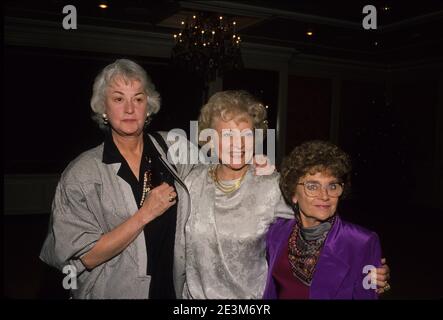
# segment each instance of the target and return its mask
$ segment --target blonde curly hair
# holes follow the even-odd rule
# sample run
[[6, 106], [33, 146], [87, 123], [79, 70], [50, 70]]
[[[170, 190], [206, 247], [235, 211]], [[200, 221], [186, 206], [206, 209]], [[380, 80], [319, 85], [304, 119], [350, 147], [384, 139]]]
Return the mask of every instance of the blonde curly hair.
[[228, 121], [232, 119], [236, 116], [244, 113], [249, 115], [252, 119], [254, 129], [262, 129], [266, 130], [268, 127], [266, 117], [267, 119], [267, 114], [266, 109], [262, 103], [251, 94], [243, 90], [228, 90], [218, 92], [211, 96], [209, 100], [202, 108], [198, 119], [199, 133], [205, 129], [213, 128], [214, 124], [214, 119], [220, 118], [224, 121]]

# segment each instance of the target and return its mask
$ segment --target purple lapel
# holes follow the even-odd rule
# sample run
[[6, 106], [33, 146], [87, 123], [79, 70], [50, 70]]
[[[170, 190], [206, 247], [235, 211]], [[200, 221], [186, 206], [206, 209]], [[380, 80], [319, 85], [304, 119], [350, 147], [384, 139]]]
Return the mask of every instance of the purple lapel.
[[342, 228], [342, 222], [339, 216], [337, 216], [336, 220], [326, 239], [317, 264], [310, 290], [310, 299], [333, 299], [337, 297], [337, 292], [350, 269], [350, 266], [341, 257], [347, 254], [340, 245], [340, 235]]

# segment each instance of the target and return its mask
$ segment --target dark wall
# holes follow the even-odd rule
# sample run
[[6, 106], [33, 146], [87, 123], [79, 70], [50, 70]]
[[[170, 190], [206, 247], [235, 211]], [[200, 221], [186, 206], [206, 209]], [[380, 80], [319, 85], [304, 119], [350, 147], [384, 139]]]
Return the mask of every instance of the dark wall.
[[268, 128], [276, 129], [278, 106], [278, 99], [279, 77], [278, 72], [274, 71], [251, 69], [242, 69], [244, 70], [230, 72], [224, 75], [223, 80], [223, 90], [246, 90], [255, 96], [266, 105], [268, 106], [267, 112]]
[[[419, 75], [410, 74], [405, 78], [397, 76], [386, 80], [385, 84], [357, 81], [346, 81], [342, 82], [339, 144], [352, 156], [354, 169], [353, 174], [352, 197], [342, 203], [341, 212], [347, 219], [360, 224], [377, 232], [382, 243], [383, 255], [388, 258], [393, 274], [391, 284], [394, 289], [386, 298], [417, 298], [421, 299], [442, 296], [443, 292], [434, 282], [439, 278], [440, 269], [431, 261], [425, 261], [424, 257], [431, 257], [437, 251], [443, 211], [441, 200], [442, 190], [436, 186], [441, 179], [442, 164], [437, 151], [438, 124], [442, 122], [437, 111], [440, 107], [438, 83], [439, 71], [433, 70]], [[410, 271], [418, 264], [424, 272], [416, 274]]]
[[442, 156], [443, 144], [442, 135], [443, 129], [442, 125], [443, 119], [443, 95], [441, 83], [443, 79], [443, 71], [438, 78], [438, 71], [426, 77], [415, 78], [411, 77], [395, 83], [392, 88], [393, 96], [393, 103], [398, 124], [402, 131], [402, 146], [404, 163], [402, 167], [408, 174], [409, 181], [407, 183], [410, 192], [409, 196], [416, 202], [423, 203], [436, 207], [442, 208], [443, 191], [442, 187], [443, 175], [443, 160]]
[[353, 162], [353, 197], [363, 197], [376, 186], [378, 188], [386, 188], [386, 184], [382, 182], [388, 171], [392, 173], [398, 167], [396, 161], [401, 159], [402, 155], [397, 154], [398, 150], [393, 144], [400, 145], [402, 136], [396, 135], [400, 128], [395, 126], [397, 119], [393, 113], [391, 102], [386, 100], [386, 87], [384, 83], [376, 83], [356, 81], [343, 81], [341, 93], [339, 144], [351, 155]]
[[287, 119], [286, 144], [286, 154], [288, 154], [294, 147], [307, 140], [322, 139], [328, 140], [330, 133], [331, 111], [331, 95], [332, 97], [331, 79], [298, 76], [290, 75], [288, 79], [288, 96]]
[[44, 240], [46, 236], [49, 219], [49, 214], [33, 214], [31, 215], [4, 215], [3, 220], [4, 239], [3, 248], [4, 259], [3, 262], [3, 293], [4, 297], [12, 299], [35, 299], [39, 298], [50, 299], [67, 299], [69, 296], [69, 292], [63, 289], [62, 283], [64, 276], [60, 271], [48, 266], [39, 259], [39, 254]]

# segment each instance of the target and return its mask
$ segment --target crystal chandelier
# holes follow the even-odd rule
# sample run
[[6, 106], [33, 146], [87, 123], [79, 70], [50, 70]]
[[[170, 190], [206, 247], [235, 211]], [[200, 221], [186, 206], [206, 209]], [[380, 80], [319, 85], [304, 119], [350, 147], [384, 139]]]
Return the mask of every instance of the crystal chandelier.
[[225, 71], [242, 69], [243, 65], [240, 49], [241, 38], [236, 34], [237, 25], [236, 21], [228, 17], [206, 13], [195, 14], [186, 21], [181, 21], [181, 29], [179, 33], [174, 34], [175, 45], [172, 51], [172, 60], [173, 64], [190, 72], [196, 73], [202, 77], [206, 85], [211, 81], [215, 80], [217, 76], [222, 76]]

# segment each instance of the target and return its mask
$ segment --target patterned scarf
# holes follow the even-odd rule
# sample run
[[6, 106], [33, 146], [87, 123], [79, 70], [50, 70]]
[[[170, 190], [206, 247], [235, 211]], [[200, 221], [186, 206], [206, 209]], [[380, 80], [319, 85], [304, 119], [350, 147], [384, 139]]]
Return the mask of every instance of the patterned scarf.
[[289, 261], [293, 275], [306, 285], [310, 287], [318, 259], [322, 248], [329, 231], [336, 220], [334, 216], [317, 226], [309, 228], [303, 228], [299, 217], [294, 225], [288, 244], [288, 255]]

